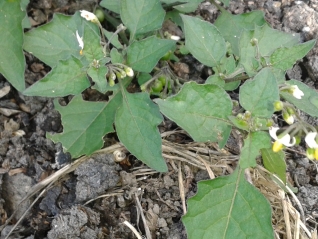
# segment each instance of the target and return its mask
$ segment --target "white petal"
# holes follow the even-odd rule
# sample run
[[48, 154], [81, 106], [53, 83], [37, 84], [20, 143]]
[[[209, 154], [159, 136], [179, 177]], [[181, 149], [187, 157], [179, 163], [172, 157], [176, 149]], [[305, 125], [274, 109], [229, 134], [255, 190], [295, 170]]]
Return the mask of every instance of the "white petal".
[[296, 141], [295, 137], [292, 138], [292, 143], [291, 140], [291, 136], [288, 134], [287, 134], [282, 137], [277, 136], [277, 131], [280, 129], [277, 127], [271, 127], [269, 131], [270, 135], [274, 140], [279, 142], [284, 145], [288, 147], [295, 145]]
[[277, 133], [277, 131], [280, 129], [277, 127], [270, 127], [269, 133], [270, 135], [275, 141], [278, 140]]
[[310, 132], [306, 135], [305, 140], [307, 144], [310, 148], [318, 148], [318, 145], [315, 138], [316, 138], [317, 134], [317, 132]]
[[295, 137], [294, 136], [291, 143], [290, 140], [291, 142], [291, 138], [289, 134], [287, 134], [282, 137], [283, 138], [278, 139], [279, 142], [288, 147], [290, 147], [294, 145], [295, 145], [296, 141]]
[[84, 10], [80, 10], [81, 14], [81, 17], [85, 18], [87, 21], [91, 21], [94, 22], [98, 21], [97, 17], [95, 16], [96, 15], [88, 11]]
[[172, 40], [179, 41], [180, 39], [180, 37], [178, 36], [173, 35], [169, 38]]
[[79, 36], [78, 31], [76, 31], [76, 35], [79, 45], [81, 48], [82, 50], [84, 47], [84, 43], [81, 37]]
[[299, 89], [297, 85], [293, 85], [291, 86], [292, 90], [293, 93], [292, 93], [295, 98], [299, 99], [303, 98], [301, 97], [304, 96], [304, 93]]

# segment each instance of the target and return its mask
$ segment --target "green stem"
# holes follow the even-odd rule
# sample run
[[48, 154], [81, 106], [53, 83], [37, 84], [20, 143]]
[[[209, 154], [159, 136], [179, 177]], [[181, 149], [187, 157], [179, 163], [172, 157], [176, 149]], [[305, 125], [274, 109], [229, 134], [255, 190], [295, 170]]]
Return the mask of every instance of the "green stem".
[[245, 75], [236, 76], [232, 78], [226, 78], [224, 79], [225, 83], [228, 83], [238, 81], [249, 79], [250, 77], [244, 74]]
[[215, 0], [210, 0], [210, 2], [218, 8], [222, 13], [227, 11], [226, 10], [226, 9], [221, 6], [214, 1]]

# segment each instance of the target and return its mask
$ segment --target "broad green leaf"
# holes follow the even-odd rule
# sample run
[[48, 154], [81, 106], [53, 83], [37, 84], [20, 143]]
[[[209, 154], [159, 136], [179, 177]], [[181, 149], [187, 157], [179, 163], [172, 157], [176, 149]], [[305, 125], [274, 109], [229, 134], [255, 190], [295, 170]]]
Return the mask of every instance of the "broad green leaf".
[[162, 156], [162, 151], [161, 147], [162, 143], [161, 137], [157, 126], [162, 122], [163, 118], [159, 111], [158, 106], [151, 101], [147, 93], [139, 93], [129, 94], [126, 90], [122, 90], [123, 98], [122, 105], [118, 108], [115, 119], [116, 131], [119, 139], [132, 154], [150, 167], [160, 172], [164, 172], [167, 171], [167, 166]]
[[79, 94], [84, 90], [90, 86], [90, 84], [87, 78], [86, 73], [82, 70], [83, 66], [79, 59], [74, 58], [76, 57], [72, 57], [63, 61], [59, 61], [57, 66], [52, 69], [46, 76], [28, 88], [23, 92], [24, 95], [31, 96], [56, 97], [61, 97], [69, 95], [75, 95]]
[[271, 68], [272, 71], [275, 76], [276, 79], [278, 84], [284, 84], [286, 80], [285, 74], [286, 76], [286, 71], [276, 68]]
[[222, 88], [224, 88], [225, 84], [225, 81], [217, 74], [215, 74], [210, 76], [206, 79], [205, 83], [208, 84], [213, 84], [218, 86]]
[[119, 14], [120, 12], [120, 6], [121, 0], [103, 0], [100, 2], [100, 6], [101, 6], [109, 10]]
[[109, 84], [107, 82], [106, 75], [108, 72], [108, 68], [105, 66], [101, 66], [97, 68], [94, 67], [90, 67], [87, 72], [87, 73], [92, 79], [95, 83], [95, 85], [91, 88], [95, 89], [104, 94], [108, 91], [114, 90], [113, 89], [113, 87], [109, 86]]
[[192, 55], [202, 63], [210, 67], [217, 66], [225, 55], [226, 51], [226, 45], [224, 39], [220, 33], [217, 28], [210, 23], [199, 19], [199, 18], [181, 15], [184, 23], [184, 29], [187, 49], [192, 53]]
[[229, 136], [231, 128], [231, 124], [227, 118], [231, 115], [232, 107], [232, 103], [230, 97], [223, 89], [218, 86], [209, 84], [203, 85], [199, 85], [193, 81], [185, 84], [177, 95], [175, 95], [164, 100], [160, 99], [156, 99], [155, 101], [159, 106], [162, 113], [181, 127], [188, 132], [195, 141], [204, 142], [208, 141], [215, 142], [220, 142], [220, 147], [223, 147]]
[[287, 47], [283, 47], [276, 50], [270, 57], [270, 62], [273, 67], [283, 70], [287, 70], [291, 68], [296, 62], [296, 61], [301, 59], [305, 56], [306, 56], [308, 52], [312, 49], [316, 42], [315, 38], [313, 40], [288, 48]]
[[65, 151], [71, 154], [73, 159], [83, 155], [89, 155], [103, 147], [103, 139], [104, 135], [113, 131], [113, 125], [116, 111], [121, 103], [122, 97], [119, 90], [116, 91], [109, 102], [92, 102], [84, 101], [81, 96], [75, 96], [67, 106], [61, 106], [56, 99], [54, 102], [55, 108], [60, 112], [63, 125], [63, 132], [56, 134], [47, 134], [47, 137], [56, 142], [61, 142]]
[[239, 48], [240, 50], [239, 44], [241, 35], [243, 30], [251, 30], [255, 28], [255, 26], [261, 26], [266, 24], [263, 11], [254, 11], [238, 15], [233, 15], [225, 10], [217, 19], [214, 24], [219, 30], [222, 35], [226, 41], [230, 42], [233, 51], [236, 56], [239, 56]]
[[119, 53], [117, 49], [116, 48], [112, 48], [112, 50], [110, 52], [111, 61], [113, 64], [116, 63], [123, 63], [124, 59], [123, 60], [123, 55]]
[[244, 179], [244, 170], [240, 169], [228, 176], [222, 176], [212, 180], [202, 181], [198, 183], [198, 190], [196, 195], [188, 200], [188, 210], [187, 215], [183, 216], [182, 220], [186, 228], [188, 239], [274, 239], [273, 229], [271, 223], [271, 209], [270, 205], [264, 196], [253, 186]]
[[[64, 60], [68, 58], [72, 55], [80, 59], [80, 48], [76, 36], [76, 29], [81, 37], [83, 33], [83, 19], [78, 12], [72, 16], [67, 16], [60, 14], [54, 14], [52, 21], [44, 25], [30, 31], [25, 34], [24, 45], [24, 49], [34, 55], [42, 61], [51, 67], [56, 66], [59, 60]], [[84, 43], [84, 50], [85, 48], [85, 41]]]
[[87, 58], [88, 62], [93, 63], [94, 60], [100, 60], [106, 58], [101, 45], [100, 42], [101, 41], [99, 29], [97, 25], [91, 22], [87, 21], [86, 20], [83, 24], [84, 28], [84, 33], [83, 38], [84, 44], [84, 48], [81, 55]]
[[266, 132], [260, 131], [256, 131], [258, 132], [253, 132], [249, 134], [247, 138], [244, 141], [244, 145], [241, 151], [239, 163], [241, 168], [246, 169], [244, 168], [255, 167], [256, 165], [256, 157], [260, 155], [260, 150], [264, 148], [270, 148], [271, 146], [271, 139], [268, 133]]
[[[31, 28], [31, 23], [29, 18], [26, 13], [25, 16], [22, 22], [22, 27], [23, 29], [27, 28]], [[29, 3], [29, 0], [21, 0], [20, 5], [21, 6], [20, 10], [25, 11], [25, 10], [27, 7]]]
[[25, 68], [25, 60], [22, 48], [23, 42], [23, 33], [22, 22], [26, 15], [25, 6], [21, 10], [20, 1], [6, 1], [2, 0], [0, 3], [0, 33], [0, 53], [0, 73], [19, 91], [23, 91], [25, 88], [24, 74]]
[[264, 165], [267, 170], [275, 174], [286, 184], [286, 168], [285, 155], [283, 151], [275, 152], [270, 148], [271, 149], [267, 149], [263, 148], [265, 149], [261, 149], [261, 153]]
[[251, 80], [247, 80], [240, 88], [240, 92], [239, 97], [240, 103], [244, 109], [250, 111], [253, 116], [268, 118], [270, 118], [274, 112], [274, 108], [273, 103], [279, 99], [279, 92], [277, 82], [275, 76], [269, 68], [264, 68]]
[[129, 29], [130, 33], [131, 40], [135, 38], [136, 35], [145, 33], [156, 30], [160, 28], [164, 20], [165, 12], [162, 7], [158, 0], [121, 0], [121, 5], [120, 12], [121, 18], [125, 26]]
[[301, 110], [314, 117], [318, 117], [318, 92], [315, 90], [309, 87], [303, 83], [297, 80], [291, 80], [286, 82], [287, 83], [291, 85], [297, 85], [302, 92], [303, 90], [304, 96], [300, 99], [295, 98], [292, 94], [282, 91], [280, 93], [283, 98], [294, 105]]
[[164, 56], [176, 43], [172, 40], [160, 39], [154, 36], [152, 36], [147, 38], [140, 41], [135, 41], [128, 47], [127, 52], [127, 61], [128, 65], [132, 67], [135, 71], [146, 72], [148, 73], [152, 71], [154, 67], [158, 62], [160, 58]]
[[[290, 47], [295, 45], [299, 43], [299, 34], [291, 34], [276, 30], [272, 28], [266, 24], [262, 26], [255, 26], [254, 30], [248, 31], [243, 31], [241, 37], [239, 44], [240, 50], [240, 62], [244, 67], [249, 76], [254, 76], [257, 72], [257, 66], [255, 68], [256, 60], [260, 61], [260, 57], [265, 57], [265, 61], [276, 49], [283, 47]], [[251, 41], [252, 39], [257, 40], [257, 45], [252, 46]], [[275, 39], [275, 41], [272, 40]]]

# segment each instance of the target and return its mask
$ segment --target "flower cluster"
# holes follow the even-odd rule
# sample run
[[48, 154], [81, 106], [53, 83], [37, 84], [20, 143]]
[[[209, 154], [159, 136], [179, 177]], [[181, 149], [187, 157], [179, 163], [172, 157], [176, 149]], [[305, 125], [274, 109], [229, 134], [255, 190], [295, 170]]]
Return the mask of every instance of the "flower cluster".
[[117, 63], [115, 64], [108, 65], [109, 71], [110, 71], [109, 75], [108, 80], [110, 86], [113, 86], [115, 83], [116, 78], [121, 79], [127, 77], [125, 76], [132, 77], [134, 76], [134, 71], [129, 67], [125, 65], [118, 63]]

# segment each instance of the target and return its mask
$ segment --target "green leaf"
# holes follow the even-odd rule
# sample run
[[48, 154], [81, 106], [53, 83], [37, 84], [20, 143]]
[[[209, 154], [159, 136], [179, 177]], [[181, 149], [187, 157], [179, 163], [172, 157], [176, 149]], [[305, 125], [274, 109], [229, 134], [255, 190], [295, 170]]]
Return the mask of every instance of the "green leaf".
[[238, 119], [238, 118], [234, 116], [230, 116], [228, 117], [230, 121], [234, 124], [234, 126], [245, 131], [249, 131], [249, 125], [246, 121], [242, 119]]
[[244, 29], [251, 30], [255, 28], [255, 26], [261, 26], [266, 24], [263, 11], [254, 11], [238, 15], [233, 15], [225, 10], [217, 19], [214, 24], [219, 30], [222, 35], [226, 41], [230, 42], [233, 51], [236, 56], [239, 56], [239, 48], [240, 50], [239, 44], [241, 35]]
[[76, 36], [76, 29], [82, 37], [83, 29], [83, 19], [78, 12], [72, 16], [67, 16], [60, 14], [54, 14], [52, 21], [44, 25], [30, 31], [25, 34], [24, 45], [24, 49], [34, 55], [42, 61], [48, 65], [52, 67], [56, 66], [59, 60], [64, 60], [68, 58], [72, 55], [80, 59], [80, 48]]
[[154, 36], [152, 36], [147, 38], [140, 41], [136, 41], [129, 46], [127, 50], [127, 61], [128, 65], [132, 67], [134, 70], [148, 73], [152, 71], [154, 67], [158, 62], [160, 58], [164, 56], [176, 43], [172, 40], [160, 39]]
[[318, 92], [315, 90], [309, 87], [303, 83], [299, 81], [295, 80], [292, 80], [285, 82], [291, 85], [297, 85], [302, 92], [303, 90], [304, 96], [300, 99], [295, 98], [292, 94], [282, 91], [280, 93], [283, 98], [289, 102], [293, 104], [298, 108], [308, 114], [314, 117], [318, 117]]
[[100, 6], [101, 6], [109, 10], [119, 14], [120, 10], [120, 6], [121, 0], [103, 0], [100, 2]]
[[[26, 13], [22, 22], [22, 27], [23, 29], [27, 28], [31, 28], [31, 23], [29, 17], [27, 15]], [[20, 10], [25, 11], [29, 3], [29, 0], [21, 0], [20, 5], [21, 6]]]
[[6, 1], [2, 0], [0, 3], [0, 33], [0, 53], [0, 73], [19, 91], [23, 91], [25, 88], [24, 76], [25, 66], [25, 60], [22, 48], [23, 42], [23, 33], [22, 22], [26, 15], [25, 8], [21, 9], [20, 5], [20, 1]]
[[[299, 43], [299, 34], [291, 34], [276, 30], [272, 28], [266, 24], [262, 26], [256, 26], [254, 30], [250, 31], [243, 31], [241, 37], [239, 45], [240, 49], [240, 62], [244, 67], [246, 71], [249, 76], [253, 76], [257, 73], [258, 69], [255, 65], [259, 64], [256, 58], [260, 61], [260, 57], [265, 57], [265, 60], [277, 49], [283, 46], [290, 47]], [[254, 47], [251, 43], [251, 39], [256, 39], [258, 43]], [[275, 41], [272, 40], [275, 39]]]
[[196, 195], [188, 200], [188, 210], [187, 215], [183, 216], [182, 220], [186, 228], [187, 234], [189, 239], [253, 239], [273, 239], [274, 235], [271, 223], [271, 209], [270, 205], [264, 196], [253, 186], [245, 180], [243, 170], [239, 169], [229, 176], [222, 176], [212, 180], [202, 181], [198, 183], [198, 190]]
[[59, 61], [57, 66], [52, 69], [46, 76], [25, 90], [22, 94], [29, 96], [57, 97], [61, 97], [69, 95], [75, 95], [79, 94], [84, 90], [90, 86], [90, 84], [85, 73], [82, 68], [83, 66], [79, 60], [74, 57], [70, 57], [72, 58], [63, 61]]
[[266, 132], [260, 131], [256, 131], [258, 132], [253, 132], [249, 134], [247, 138], [244, 141], [244, 145], [241, 151], [239, 163], [241, 167], [243, 169], [256, 166], [256, 157], [260, 155], [260, 150], [264, 148], [270, 148], [271, 146], [271, 139], [268, 133]]
[[[123, 47], [123, 45], [119, 42], [118, 37], [118, 35], [114, 35], [114, 33], [112, 32], [106, 31], [108, 30], [103, 29], [104, 34], [109, 42], [110, 39], [112, 41], [110, 41], [112, 45], [118, 49], [122, 49]], [[119, 0], [115, 0], [117, 1]]]
[[165, 12], [162, 7], [158, 0], [121, 0], [121, 5], [120, 12], [121, 18], [125, 26], [129, 29], [130, 33], [131, 40], [135, 38], [136, 35], [145, 33], [156, 30], [160, 28], [164, 20]]
[[185, 83], [180, 91], [177, 95], [168, 98], [164, 100], [160, 99], [156, 99], [155, 101], [159, 106], [162, 113], [181, 127], [188, 132], [195, 141], [204, 142], [208, 141], [215, 142], [221, 142], [219, 147], [223, 147], [229, 136], [231, 128], [231, 124], [227, 119], [230, 114], [231, 116], [232, 104], [230, 97], [223, 89], [218, 86], [209, 84], [205, 85], [199, 85], [193, 81], [189, 83]]
[[71, 154], [73, 159], [83, 155], [89, 155], [103, 147], [103, 139], [104, 135], [113, 131], [113, 125], [116, 111], [121, 103], [122, 97], [119, 90], [116, 91], [109, 102], [92, 102], [84, 101], [81, 96], [75, 96], [67, 106], [60, 106], [57, 100], [54, 101], [55, 108], [60, 112], [63, 125], [63, 132], [56, 134], [47, 134], [47, 137], [56, 142], [61, 142], [65, 151]]
[[275, 174], [286, 184], [286, 168], [285, 155], [283, 151], [275, 152], [270, 148], [271, 149], [267, 149], [263, 148], [265, 149], [261, 149], [261, 153], [264, 165], [267, 170]]
[[128, 150], [140, 160], [152, 168], [160, 172], [164, 172], [167, 171], [167, 166], [162, 156], [162, 151], [161, 147], [162, 143], [161, 137], [157, 126], [162, 122], [163, 118], [159, 111], [158, 106], [151, 101], [147, 93], [137, 93], [131, 94], [122, 89], [123, 99], [122, 105], [118, 108], [115, 119], [116, 130], [118, 137]]
[[93, 67], [90, 67], [87, 72], [87, 73], [92, 79], [95, 83], [95, 85], [91, 88], [95, 89], [104, 94], [108, 91], [114, 90], [114, 87], [109, 86], [109, 85], [107, 82], [106, 75], [108, 72], [108, 68], [105, 66], [101, 66], [97, 68]]
[[119, 53], [117, 49], [116, 48], [112, 48], [112, 50], [110, 52], [111, 61], [113, 64], [116, 63], [123, 63], [124, 59], [123, 60], [123, 55]]
[[100, 43], [101, 39], [100, 38], [100, 34], [99, 29], [97, 25], [91, 22], [87, 21], [86, 20], [83, 24], [84, 28], [84, 36], [83, 34], [84, 48], [82, 54], [91, 64], [94, 60], [100, 60], [106, 58], [105, 53], [104, 55], [103, 49]]
[[316, 42], [315, 38], [312, 40], [305, 43], [294, 46], [289, 48], [285, 47], [280, 48], [275, 51], [271, 56], [270, 59], [270, 63], [271, 63], [273, 67], [283, 70], [287, 70], [291, 68], [295, 64], [297, 60], [301, 59], [312, 49]]
[[240, 88], [239, 100], [242, 107], [251, 112], [253, 116], [268, 118], [270, 118], [274, 112], [274, 107], [273, 103], [279, 99], [279, 92], [277, 82], [275, 76], [269, 68], [263, 68], [254, 78], [253, 80], [247, 80]]
[[218, 65], [223, 57], [225, 56], [226, 50], [226, 45], [224, 39], [220, 33], [217, 28], [210, 23], [199, 19], [199, 18], [181, 15], [184, 23], [184, 29], [187, 49], [191, 52], [194, 57], [204, 64], [211, 67]]
[[205, 0], [191, 0], [185, 1], [181, 0], [180, 2], [189, 2], [181, 5], [179, 5], [174, 7], [174, 8], [183, 13], [188, 13], [193, 12], [197, 9], [199, 4]]

